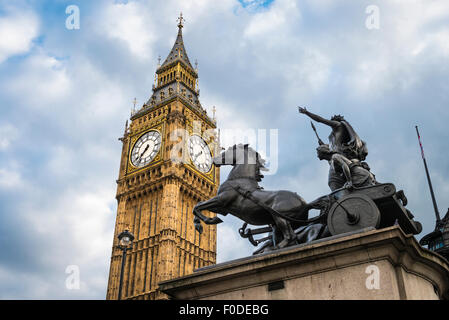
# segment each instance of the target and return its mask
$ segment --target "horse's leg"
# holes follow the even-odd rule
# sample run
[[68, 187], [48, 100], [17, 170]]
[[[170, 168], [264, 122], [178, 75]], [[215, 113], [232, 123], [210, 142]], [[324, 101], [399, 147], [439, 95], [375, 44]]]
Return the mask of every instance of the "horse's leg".
[[274, 214], [273, 217], [276, 226], [281, 232], [283, 236], [283, 240], [277, 245], [280, 249], [286, 246], [291, 242], [296, 240], [296, 235], [293, 230], [290, 223], [285, 219], [278, 216]]
[[202, 214], [201, 210], [208, 210], [213, 211], [213, 209], [219, 208], [221, 203], [221, 202], [217, 195], [216, 197], [210, 199], [199, 203], [195, 205], [194, 209], [193, 207], [193, 212], [195, 216], [194, 220], [194, 224], [197, 231], [201, 234], [203, 229], [201, 225], [200, 220], [201, 220], [207, 224], [217, 224], [222, 222], [222, 220], [218, 217], [216, 217], [210, 218]]

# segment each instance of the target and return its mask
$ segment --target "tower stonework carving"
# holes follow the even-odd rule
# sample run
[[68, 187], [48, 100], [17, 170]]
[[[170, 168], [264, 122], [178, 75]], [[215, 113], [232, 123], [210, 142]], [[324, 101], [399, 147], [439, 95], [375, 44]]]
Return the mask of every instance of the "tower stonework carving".
[[[192, 208], [197, 203], [213, 197], [217, 192], [219, 181], [219, 171], [211, 162], [218, 143], [215, 135], [216, 121], [210, 118], [199, 102], [198, 77], [197, 68], [193, 68], [187, 56], [182, 37], [183, 19], [179, 19], [177, 39], [170, 53], [162, 65], [157, 67], [152, 97], [138, 110], [132, 113], [130, 126], [126, 126], [124, 134], [120, 139], [123, 143], [116, 198], [118, 202], [107, 293], [107, 299], [118, 299], [118, 293], [122, 256], [117, 237], [124, 229], [129, 229], [135, 236], [132, 248], [126, 256], [122, 288], [122, 299], [164, 299], [168, 297], [158, 290], [158, 282], [189, 274], [195, 269], [216, 263], [216, 225], [206, 226], [201, 236], [194, 228]], [[205, 212], [210, 218], [216, 214]]]

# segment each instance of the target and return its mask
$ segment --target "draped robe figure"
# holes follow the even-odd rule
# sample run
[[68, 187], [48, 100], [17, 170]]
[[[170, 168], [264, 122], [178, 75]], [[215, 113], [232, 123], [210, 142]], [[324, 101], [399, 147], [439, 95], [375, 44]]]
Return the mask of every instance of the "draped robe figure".
[[[315, 121], [322, 123], [331, 127], [332, 131], [329, 137], [329, 147], [332, 152], [340, 154], [350, 160], [357, 160], [360, 162], [365, 161], [368, 151], [366, 144], [358, 135], [349, 123], [340, 115], [335, 115], [329, 120], [310, 112], [307, 109], [299, 107], [299, 112], [305, 114]], [[328, 185], [332, 191], [343, 187], [347, 181], [345, 176], [341, 173], [336, 172], [333, 166], [330, 166], [328, 178]]]
[[342, 187], [350, 188], [354, 187], [358, 188], [370, 186], [377, 184], [375, 177], [370, 171], [366, 163], [362, 162], [355, 158], [350, 160], [341, 154], [335, 151], [332, 151], [328, 145], [324, 144], [317, 148], [317, 155], [320, 160], [327, 160], [334, 173], [342, 177], [344, 181]]

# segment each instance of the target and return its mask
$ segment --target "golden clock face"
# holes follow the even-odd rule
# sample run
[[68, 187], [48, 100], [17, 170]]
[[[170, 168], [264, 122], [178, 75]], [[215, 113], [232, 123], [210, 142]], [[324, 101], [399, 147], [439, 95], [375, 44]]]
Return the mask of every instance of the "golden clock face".
[[143, 167], [151, 163], [159, 151], [161, 147], [161, 136], [159, 132], [154, 130], [151, 130], [142, 135], [136, 142], [131, 153], [131, 161], [134, 166], [139, 167]]
[[204, 173], [210, 172], [212, 165], [212, 156], [209, 148], [206, 143], [199, 135], [194, 135], [189, 138], [188, 143], [188, 149], [190, 157], [193, 163], [198, 170]]

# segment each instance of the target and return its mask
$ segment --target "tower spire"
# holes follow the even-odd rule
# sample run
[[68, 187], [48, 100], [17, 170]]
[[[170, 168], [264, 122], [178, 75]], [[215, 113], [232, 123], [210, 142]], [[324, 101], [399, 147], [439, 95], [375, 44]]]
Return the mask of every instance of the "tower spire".
[[183, 28], [183, 23], [185, 20], [183, 17], [182, 12], [180, 12], [180, 16], [177, 18], [178, 24], [178, 28], [181, 29]]
[[187, 55], [186, 48], [185, 50], [184, 43], [182, 33], [182, 29], [184, 25], [185, 20], [181, 12], [179, 17], [177, 18], [178, 24], [178, 34], [175, 42], [172, 49], [167, 57], [161, 66], [161, 68], [165, 67], [166, 65], [170, 64], [175, 61], [181, 61], [188, 67], [194, 70]]
[[[213, 127], [216, 123], [207, 114], [205, 109], [202, 106], [199, 100], [200, 93], [198, 79], [198, 62], [195, 60], [192, 66], [187, 54], [183, 39], [182, 31], [185, 21], [182, 12], [177, 19], [178, 31], [176, 39], [170, 52], [161, 65], [158, 61], [158, 66], [156, 70], [155, 81], [152, 88], [153, 93], [150, 98], [142, 107], [142, 114], [148, 107], [152, 108], [168, 102], [177, 97], [181, 99], [193, 110], [208, 119], [206, 119]], [[133, 117], [136, 118], [135, 114]]]

